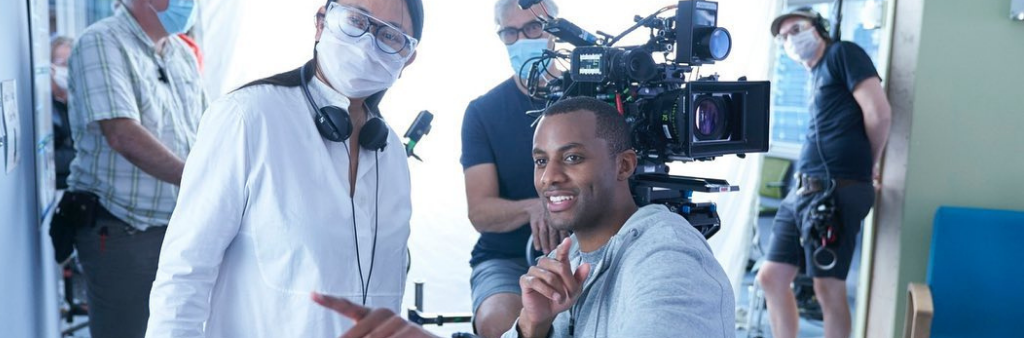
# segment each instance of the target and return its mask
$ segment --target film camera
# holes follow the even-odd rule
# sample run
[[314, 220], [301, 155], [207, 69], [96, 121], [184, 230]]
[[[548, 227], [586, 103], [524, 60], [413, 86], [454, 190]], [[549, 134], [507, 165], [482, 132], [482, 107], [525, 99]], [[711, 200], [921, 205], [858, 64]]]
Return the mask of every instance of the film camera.
[[[714, 203], [694, 203], [691, 198], [693, 192], [726, 192], [740, 189], [723, 180], [669, 175], [667, 163], [675, 161], [708, 161], [720, 156], [734, 154], [742, 157], [747, 153], [768, 151], [769, 81], [718, 81], [717, 75], [687, 80], [699, 67], [724, 60], [731, 51], [731, 36], [727, 30], [717, 26], [718, 4], [710, 1], [690, 0], [666, 7], [646, 17], [635, 16], [634, 25], [619, 35], [593, 34], [564, 19], [537, 14], [547, 32], [574, 46], [571, 52], [551, 51], [526, 63], [530, 74], [525, 80], [531, 95], [545, 99], [551, 104], [563, 98], [581, 96], [593, 97], [615, 105], [630, 126], [633, 145], [640, 158], [639, 166], [631, 181], [634, 198], [638, 204], [662, 203], [682, 215], [709, 239], [721, 226]], [[615, 43], [630, 33], [641, 28], [649, 29], [651, 38], [642, 46], [613, 47]], [[555, 60], [567, 60], [570, 68], [559, 77], [542, 85], [542, 79], [552, 76], [547, 67]], [[520, 7], [539, 13], [546, 13], [540, 0], [519, 0]], [[657, 54], [663, 55], [663, 63], [654, 61]], [[659, 16], [674, 9], [674, 15]]]

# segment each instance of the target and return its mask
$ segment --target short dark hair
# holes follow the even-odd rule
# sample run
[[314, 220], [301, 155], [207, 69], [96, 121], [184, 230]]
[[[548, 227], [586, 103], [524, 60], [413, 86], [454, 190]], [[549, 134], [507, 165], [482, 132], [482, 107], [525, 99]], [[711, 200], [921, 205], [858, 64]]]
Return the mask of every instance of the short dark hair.
[[580, 111], [588, 111], [595, 115], [596, 123], [596, 136], [603, 139], [608, 143], [609, 151], [613, 154], [617, 154], [632, 148], [632, 144], [630, 136], [630, 129], [623, 116], [619, 113], [617, 109], [607, 103], [594, 98], [586, 97], [575, 97], [562, 100], [552, 105], [544, 110], [543, 116], [550, 116], [575, 112]]

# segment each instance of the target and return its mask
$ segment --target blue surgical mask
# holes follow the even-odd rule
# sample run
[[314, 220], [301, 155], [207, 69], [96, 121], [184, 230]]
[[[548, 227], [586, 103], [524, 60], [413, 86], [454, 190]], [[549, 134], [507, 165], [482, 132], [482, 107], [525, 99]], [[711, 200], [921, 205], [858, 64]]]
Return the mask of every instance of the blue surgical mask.
[[193, 0], [169, 0], [168, 6], [166, 10], [162, 12], [156, 11], [158, 17], [166, 32], [170, 35], [178, 34], [187, 32], [194, 24], [197, 11]]
[[507, 48], [513, 72], [518, 74], [520, 78], [527, 78], [532, 67], [532, 63], [524, 66], [528, 61], [537, 61], [539, 60], [529, 60], [533, 58], [540, 57], [549, 44], [549, 40], [544, 37], [539, 39], [520, 39], [511, 45], [508, 45]]

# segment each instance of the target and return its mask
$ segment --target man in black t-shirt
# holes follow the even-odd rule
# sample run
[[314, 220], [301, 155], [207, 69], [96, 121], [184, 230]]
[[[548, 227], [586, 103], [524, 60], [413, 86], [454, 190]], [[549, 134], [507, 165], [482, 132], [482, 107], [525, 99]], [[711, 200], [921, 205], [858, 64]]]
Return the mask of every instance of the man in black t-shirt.
[[[532, 139], [534, 118], [527, 116], [525, 112], [544, 108], [544, 101], [532, 99], [523, 85], [532, 64], [530, 59], [542, 55], [543, 50], [554, 47], [553, 38], [543, 30], [543, 26], [532, 12], [520, 9], [516, 0], [498, 0], [495, 6], [495, 21], [498, 27], [498, 39], [506, 46], [514, 75], [468, 105], [463, 121], [461, 163], [464, 169], [470, 222], [481, 235], [473, 250], [470, 262], [472, 269], [471, 282], [475, 332], [486, 338], [498, 337], [512, 326], [522, 307], [519, 278], [529, 270], [526, 255], [527, 241], [534, 235], [533, 248], [548, 254], [569, 234], [548, 228], [543, 219], [543, 207], [533, 185]], [[552, 0], [543, 0], [536, 12], [557, 16], [557, 8]], [[558, 73], [552, 68], [543, 80], [549, 80]]]
[[824, 19], [807, 6], [777, 17], [772, 23], [771, 32], [784, 47], [788, 56], [806, 67], [811, 72], [813, 97], [809, 112], [812, 119], [801, 153], [798, 166], [800, 187], [792, 191], [783, 202], [776, 216], [766, 262], [759, 271], [757, 278], [765, 292], [773, 335], [781, 338], [796, 337], [798, 326], [798, 309], [790, 286], [803, 264], [808, 275], [813, 277], [815, 294], [823, 312], [825, 337], [849, 337], [851, 329], [849, 308], [845, 283], [861, 223], [874, 203], [873, 179], [877, 179], [877, 166], [889, 132], [891, 111], [877, 72], [867, 54], [858, 45], [848, 42], [830, 40]]

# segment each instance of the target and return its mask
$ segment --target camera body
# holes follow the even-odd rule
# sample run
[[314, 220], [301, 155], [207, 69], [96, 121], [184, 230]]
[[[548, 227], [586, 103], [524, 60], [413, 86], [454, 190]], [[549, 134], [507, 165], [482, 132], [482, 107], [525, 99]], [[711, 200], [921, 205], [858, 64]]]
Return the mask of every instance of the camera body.
[[[724, 60], [731, 52], [731, 37], [726, 29], [717, 26], [718, 4], [710, 1], [686, 0], [645, 17], [636, 16], [634, 26], [617, 36], [591, 34], [562, 18], [542, 18], [547, 32], [575, 46], [570, 54], [548, 51], [532, 65], [526, 85], [532, 96], [546, 98], [550, 105], [564, 98], [582, 96], [593, 97], [616, 106], [630, 127], [632, 142], [641, 163], [632, 181], [634, 197], [639, 204], [662, 203], [679, 212], [709, 238], [718, 228], [717, 208], [711, 203], [693, 203], [690, 199], [692, 192], [721, 192], [739, 190], [725, 181], [668, 175], [667, 163], [675, 161], [711, 160], [724, 155], [763, 152], [768, 151], [770, 82], [764, 81], [719, 81], [717, 75], [688, 80], [688, 76], [700, 66]], [[540, 79], [553, 58], [569, 59], [570, 69], [542, 87]], [[650, 29], [650, 39], [642, 45], [621, 47], [613, 45], [624, 36], [641, 27]], [[520, 0], [521, 7], [525, 9], [542, 0]], [[654, 59], [656, 54], [662, 54], [665, 61], [659, 63]], [[674, 8], [676, 12], [666, 16], [658, 16]]]
[[[563, 97], [584, 96], [594, 97], [616, 104], [632, 128], [634, 145], [641, 154], [652, 159], [663, 161], [709, 160], [722, 155], [768, 151], [768, 123], [770, 84], [766, 81], [720, 81], [714, 76], [687, 82], [685, 77], [698, 66], [723, 60], [731, 51], [731, 37], [724, 28], [717, 27], [717, 3], [706, 1], [680, 1], [674, 16], [664, 17], [652, 16], [638, 20], [637, 24], [651, 29], [651, 39], [642, 46], [614, 47], [606, 45], [576, 46], [570, 55], [570, 70], [546, 88], [549, 101], [555, 102]], [[657, 63], [653, 55], [657, 53], [669, 54], [675, 50], [675, 57], [666, 56], [667, 62]], [[557, 36], [566, 30], [560, 29], [551, 33]]]

